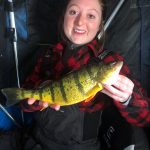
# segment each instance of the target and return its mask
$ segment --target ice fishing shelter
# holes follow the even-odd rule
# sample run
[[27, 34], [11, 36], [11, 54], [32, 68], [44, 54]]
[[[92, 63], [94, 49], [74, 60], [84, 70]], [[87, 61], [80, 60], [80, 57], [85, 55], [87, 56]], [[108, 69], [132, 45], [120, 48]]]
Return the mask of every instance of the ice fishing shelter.
[[[0, 88], [16, 86], [22, 82], [32, 69], [34, 65], [36, 56], [40, 51], [39, 46], [48, 46], [49, 44], [53, 44], [57, 42], [57, 27], [58, 19], [61, 13], [61, 9], [64, 5], [66, 0], [57, 0], [57, 4], [54, 0], [1, 0], [0, 3], [0, 70]], [[121, 0], [109, 1], [111, 0], [105, 0], [104, 11], [105, 25], [108, 23], [106, 34], [105, 47], [110, 50], [119, 52], [124, 56], [127, 63], [131, 69], [135, 72], [134, 76], [140, 81], [141, 81], [144, 87], [148, 90], [150, 89], [149, 85], [150, 81], [149, 77], [150, 73], [149, 55], [150, 43], [148, 36], [150, 33], [150, 28], [148, 27], [150, 23], [150, 19], [148, 19], [150, 8], [150, 4], [149, 0], [131, 0], [127, 1]], [[4, 104], [4, 98], [1, 94], [1, 104]], [[14, 15], [14, 21], [11, 25], [11, 19], [13, 19], [12, 15]], [[14, 51], [16, 47], [16, 55]], [[16, 46], [13, 45], [15, 41]], [[108, 18], [111, 16], [113, 18]], [[110, 22], [106, 22], [109, 20]]]
[[[41, 51], [40, 46], [48, 46], [57, 42], [57, 29], [58, 17], [61, 13], [61, 8], [64, 6], [65, 0], [57, 0], [57, 4], [54, 0], [0, 0], [0, 89], [6, 87], [19, 86], [23, 81], [32, 69], [34, 65], [36, 56]], [[106, 34], [105, 47], [110, 50], [119, 52], [124, 56], [126, 61], [129, 66], [135, 73], [134, 75], [145, 87], [148, 91], [150, 89], [149, 85], [150, 81], [149, 77], [150, 73], [150, 66], [149, 61], [150, 51], [150, 38], [147, 37], [150, 35], [150, 19], [148, 19], [150, 8], [150, 0], [105, 0], [105, 5], [104, 6], [106, 10], [104, 15], [105, 19], [105, 24], [108, 23]], [[1, 117], [0, 124], [0, 129], [4, 128], [7, 130], [12, 128], [13, 123], [15, 123], [14, 125], [19, 125], [17, 123], [22, 123], [22, 115], [19, 109], [15, 107], [8, 108], [4, 114], [4, 111], [1, 107], [0, 116]], [[5, 103], [4, 97], [1, 95], [0, 99], [1, 105]], [[11, 24], [10, 17], [15, 21]], [[15, 54], [14, 49], [18, 52]], [[13, 45], [15, 41], [16, 46]], [[10, 15], [14, 15], [14, 19], [12, 16]], [[15, 122], [12, 120], [15, 119]]]

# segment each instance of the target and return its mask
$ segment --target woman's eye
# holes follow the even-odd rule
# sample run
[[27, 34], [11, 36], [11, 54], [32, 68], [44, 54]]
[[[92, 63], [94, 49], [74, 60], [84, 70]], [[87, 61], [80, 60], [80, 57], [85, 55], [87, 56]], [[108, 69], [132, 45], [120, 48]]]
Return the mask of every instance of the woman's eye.
[[70, 10], [69, 13], [71, 15], [76, 15], [78, 13], [74, 10]]
[[90, 14], [88, 16], [89, 19], [95, 19], [96, 17], [94, 15]]

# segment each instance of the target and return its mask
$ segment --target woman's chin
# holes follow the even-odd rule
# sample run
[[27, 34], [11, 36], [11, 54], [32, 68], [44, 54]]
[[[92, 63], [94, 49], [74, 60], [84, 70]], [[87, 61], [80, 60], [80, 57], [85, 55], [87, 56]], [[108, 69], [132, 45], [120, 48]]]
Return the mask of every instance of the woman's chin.
[[72, 40], [72, 43], [79, 45], [82, 45], [88, 43], [82, 39], [77, 39], [79, 40]]

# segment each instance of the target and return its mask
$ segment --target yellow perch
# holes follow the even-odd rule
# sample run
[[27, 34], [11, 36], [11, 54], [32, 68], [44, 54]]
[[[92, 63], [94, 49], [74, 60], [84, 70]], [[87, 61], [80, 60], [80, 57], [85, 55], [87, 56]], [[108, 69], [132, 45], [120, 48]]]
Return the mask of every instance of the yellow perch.
[[60, 106], [71, 105], [91, 98], [95, 96], [97, 92], [102, 90], [103, 88], [103, 84], [109, 84], [109, 85], [113, 84], [116, 80], [117, 75], [118, 75], [123, 64], [122, 60], [117, 62], [109, 63], [110, 64], [105, 64], [101, 62], [99, 63], [89, 64], [78, 70], [70, 73], [58, 81], [55, 81], [51, 82], [40, 88], [35, 90], [28, 90], [21, 88], [8, 88], [2, 89], [2, 93], [6, 96], [7, 100], [7, 106], [11, 105], [24, 99], [32, 98], [46, 102], [50, 104], [59, 104]]

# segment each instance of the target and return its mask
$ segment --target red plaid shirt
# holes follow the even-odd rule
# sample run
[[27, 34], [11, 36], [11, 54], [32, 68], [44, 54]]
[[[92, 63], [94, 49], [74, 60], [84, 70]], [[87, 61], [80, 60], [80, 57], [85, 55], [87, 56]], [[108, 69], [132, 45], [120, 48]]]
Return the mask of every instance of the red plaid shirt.
[[[58, 43], [53, 49], [48, 49], [38, 60], [38, 62], [32, 74], [27, 79], [25, 85], [25, 87], [32, 88], [34, 88], [38, 86], [43, 82], [47, 80], [57, 80], [69, 71], [78, 69], [89, 62], [90, 59], [98, 57], [103, 51], [104, 50], [99, 50], [97, 47], [97, 42], [98, 41], [94, 40], [92, 42], [86, 45], [72, 48], [71, 46], [66, 45], [62, 43]], [[89, 102], [83, 102], [79, 103], [80, 110], [89, 112], [93, 112], [95, 111], [104, 109], [106, 105], [111, 103], [109, 102], [113, 102], [118, 108], [120, 112], [126, 119], [129, 122], [139, 126], [143, 126], [149, 123], [150, 121], [150, 99], [146, 98], [146, 92], [145, 94], [143, 89], [137, 81], [133, 80], [132, 81], [134, 82], [135, 86], [133, 94], [132, 93], [132, 98], [127, 106], [123, 105], [122, 104], [107, 97], [107, 96], [100, 92]], [[42, 108], [37, 104], [39, 103], [32, 104], [34, 105], [29, 106], [26, 101], [22, 101], [21, 105], [24, 111], [34, 111], [39, 110]], [[110, 54], [105, 57], [102, 61], [107, 62], [105, 63], [112, 62], [118, 60], [123, 60], [123, 59], [120, 55], [116, 53], [112, 53], [110, 56]], [[126, 76], [131, 77], [130, 72], [127, 66], [125, 64], [122, 68], [120, 73]]]

